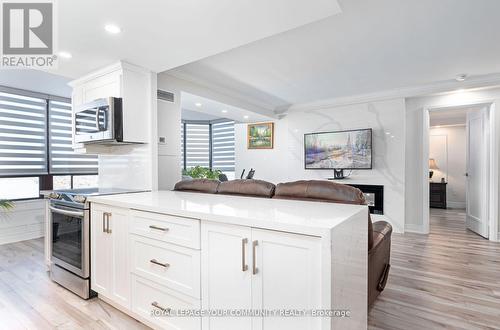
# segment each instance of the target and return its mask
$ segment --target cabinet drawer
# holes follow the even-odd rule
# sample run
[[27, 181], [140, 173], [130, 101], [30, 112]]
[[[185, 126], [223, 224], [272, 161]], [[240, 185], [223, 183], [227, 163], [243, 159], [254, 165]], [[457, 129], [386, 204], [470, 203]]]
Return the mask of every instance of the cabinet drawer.
[[174, 310], [187, 310], [200, 309], [200, 301], [174, 292], [153, 282], [149, 281], [138, 276], [133, 276], [132, 287], [132, 311], [160, 329], [191, 330], [197, 330], [201, 329], [201, 319], [198, 317], [178, 317], [162, 315], [162, 308]]
[[200, 221], [196, 219], [180, 217], [169, 215], [146, 212], [138, 211], [132, 211], [131, 218], [131, 232], [135, 234], [154, 239], [196, 249], [200, 249]]
[[143, 277], [156, 282], [169, 288], [199, 299], [200, 295], [200, 251], [154, 240], [139, 236], [131, 235], [131, 258], [132, 272]]

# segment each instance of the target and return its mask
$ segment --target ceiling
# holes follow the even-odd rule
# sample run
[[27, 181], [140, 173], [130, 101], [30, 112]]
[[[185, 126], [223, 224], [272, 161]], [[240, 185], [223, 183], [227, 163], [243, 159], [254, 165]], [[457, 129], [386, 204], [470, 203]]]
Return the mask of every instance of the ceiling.
[[484, 105], [477, 105], [475, 106], [465, 106], [453, 107], [442, 109], [436, 109], [429, 111], [430, 125], [431, 127], [448, 126], [453, 126], [466, 125], [467, 121], [467, 113], [471, 112], [478, 111], [484, 108]]
[[182, 119], [187, 120], [211, 120], [225, 118], [233, 120], [237, 122], [260, 122], [272, 120], [273, 118], [258, 114], [244, 109], [229, 105], [213, 100], [188, 93], [182, 91], [181, 98]]
[[[61, 59], [58, 70], [54, 73], [74, 78], [119, 60], [125, 60], [140, 66], [159, 72], [216, 54], [339, 13], [340, 9], [336, 0], [203, 0], [161, 0], [82, 0], [78, 1], [58, 1], [58, 38], [58, 51], [66, 51], [72, 53], [72, 59]], [[104, 29], [105, 24], [116, 24], [122, 29], [122, 33], [115, 35], [108, 34]]]
[[378, 92], [425, 85], [436, 82], [454, 81], [455, 76], [462, 73], [474, 76], [500, 72], [500, 29], [498, 25], [498, 14], [500, 10], [500, 0], [420, 0], [416, 1], [386, 0], [371, 1], [361, 0], [340, 0], [341, 14], [292, 30], [171, 70], [174, 75], [214, 84], [267, 103], [275, 109], [286, 108], [290, 105]]

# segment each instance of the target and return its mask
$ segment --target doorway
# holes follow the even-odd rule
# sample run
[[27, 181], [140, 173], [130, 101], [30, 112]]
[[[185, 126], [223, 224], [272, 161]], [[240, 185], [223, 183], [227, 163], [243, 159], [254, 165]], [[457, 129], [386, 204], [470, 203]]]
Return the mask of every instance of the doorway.
[[424, 195], [424, 227], [429, 231], [432, 225], [430, 221], [431, 215], [442, 214], [449, 214], [441, 211], [453, 209], [454, 214], [462, 215], [465, 219], [465, 228], [485, 238], [496, 239], [495, 233], [497, 225], [491, 211], [492, 199], [490, 179], [494, 170], [491, 166], [491, 155], [492, 151], [490, 118], [492, 108], [491, 104], [475, 104], [468, 105], [427, 109], [424, 112], [424, 146], [423, 150], [425, 162]]

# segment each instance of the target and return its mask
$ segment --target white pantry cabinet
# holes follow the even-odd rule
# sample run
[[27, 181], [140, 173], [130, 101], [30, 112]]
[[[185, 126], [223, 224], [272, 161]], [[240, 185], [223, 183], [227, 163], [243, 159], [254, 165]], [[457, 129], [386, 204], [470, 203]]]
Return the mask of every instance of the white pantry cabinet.
[[[321, 268], [320, 264], [321, 242], [320, 238], [304, 235], [300, 235], [233, 225], [208, 223], [202, 223], [202, 304], [204, 309], [256, 310], [277, 311], [285, 309], [292, 310], [306, 310], [319, 309], [321, 305]], [[212, 317], [203, 319], [204, 329], [219, 330], [242, 329], [263, 330], [282, 329], [313, 330], [321, 328], [321, 318], [278, 317]]]
[[91, 209], [91, 289], [115, 303], [127, 308], [130, 308], [130, 280], [128, 248], [128, 236], [129, 210], [120, 208], [107, 206], [96, 204], [92, 204]]

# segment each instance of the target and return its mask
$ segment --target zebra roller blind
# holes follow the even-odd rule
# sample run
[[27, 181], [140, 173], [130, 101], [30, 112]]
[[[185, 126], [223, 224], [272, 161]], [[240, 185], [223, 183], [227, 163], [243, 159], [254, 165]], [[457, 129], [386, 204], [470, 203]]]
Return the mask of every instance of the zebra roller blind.
[[79, 154], [74, 152], [72, 148], [72, 136], [71, 105], [70, 100], [65, 101], [59, 100], [49, 100], [49, 136], [50, 174], [92, 174], [98, 172], [98, 157], [94, 155]]
[[6, 92], [2, 87], [0, 90], [0, 176], [44, 175], [48, 173], [47, 162], [47, 155], [46, 151], [47, 145], [47, 132], [46, 128], [47, 112], [47, 100], [43, 98], [22, 95]]
[[221, 170], [223, 172], [235, 172], [235, 148], [234, 125], [234, 121], [225, 121], [223, 122], [216, 122], [212, 123], [212, 168]]
[[37, 93], [9, 88], [0, 86], [0, 177], [11, 176], [36, 176], [50, 174], [96, 174], [98, 170], [98, 160], [96, 155], [86, 155], [74, 153], [72, 147], [71, 103], [68, 99]]

